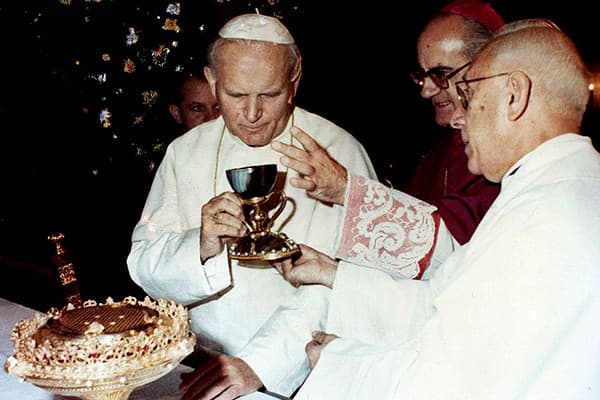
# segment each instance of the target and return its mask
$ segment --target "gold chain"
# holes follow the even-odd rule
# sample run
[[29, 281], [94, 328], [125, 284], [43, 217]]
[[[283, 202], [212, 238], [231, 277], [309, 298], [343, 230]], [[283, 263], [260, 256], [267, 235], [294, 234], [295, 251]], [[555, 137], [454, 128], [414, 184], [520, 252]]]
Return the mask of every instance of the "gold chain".
[[226, 126], [224, 122], [224, 125], [219, 139], [216, 156], [215, 168], [213, 180], [213, 197], [217, 196], [216, 195], [217, 185], [217, 180], [219, 164], [219, 159], [223, 140]]

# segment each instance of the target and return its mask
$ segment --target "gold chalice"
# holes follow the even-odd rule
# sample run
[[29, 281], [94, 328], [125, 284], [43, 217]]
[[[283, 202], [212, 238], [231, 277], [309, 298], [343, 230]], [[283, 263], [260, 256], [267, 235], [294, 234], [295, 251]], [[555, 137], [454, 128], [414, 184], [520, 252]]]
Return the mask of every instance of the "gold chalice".
[[[226, 170], [227, 178], [232, 188], [250, 208], [245, 224], [249, 230], [245, 235], [232, 242], [229, 247], [229, 256], [234, 259], [250, 261], [260, 260], [265, 261], [271, 261], [290, 257], [300, 251], [299, 246], [284, 233], [271, 231], [271, 229], [276, 218], [281, 214], [287, 202], [287, 198], [283, 190], [274, 190], [278, 171], [276, 164], [264, 164]], [[271, 209], [267, 209], [267, 204], [271, 204], [275, 200], [275, 206]]]

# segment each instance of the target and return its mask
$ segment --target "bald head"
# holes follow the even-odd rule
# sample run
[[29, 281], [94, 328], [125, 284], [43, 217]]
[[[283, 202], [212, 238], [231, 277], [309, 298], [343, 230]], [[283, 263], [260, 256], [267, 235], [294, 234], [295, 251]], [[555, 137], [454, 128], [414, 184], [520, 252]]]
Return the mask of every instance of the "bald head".
[[552, 28], [557, 30], [561, 30], [557, 24], [551, 20], [544, 18], [526, 18], [512, 21], [504, 25], [495, 32], [493, 36], [497, 36], [508, 33], [527, 28], [542, 27], [548, 28]]
[[555, 120], [553, 124], [568, 125], [563, 128], [572, 131], [578, 131], [589, 97], [589, 73], [573, 41], [555, 26], [544, 27], [538, 26], [532, 26], [500, 35], [488, 44], [475, 59], [474, 67], [489, 64], [491, 72], [518, 70], [524, 72], [532, 82], [531, 89], [531, 102], [535, 102], [546, 115], [545, 120]]
[[454, 49], [458, 48], [462, 55], [469, 60], [473, 58], [479, 49], [491, 39], [493, 32], [488, 28], [474, 19], [455, 14], [441, 13], [431, 18], [422, 30], [417, 43], [417, 48], [420, 53], [424, 46], [438, 45], [444, 46], [447, 51], [449, 45]]
[[[425, 98], [430, 100], [434, 110], [436, 125], [447, 126], [455, 109], [455, 100], [453, 82], [458, 76], [461, 67], [466, 67], [480, 47], [491, 38], [492, 32], [487, 28], [473, 19], [454, 14], [442, 13], [432, 17], [422, 30], [417, 42], [417, 56], [420, 69], [413, 74], [413, 78], [421, 87], [421, 97]], [[436, 72], [443, 77], [447, 76], [447, 85], [441, 85], [428, 78], [428, 73], [431, 77]]]
[[483, 174], [489, 181], [498, 182], [516, 162], [544, 142], [564, 133], [578, 133], [589, 96], [588, 85], [588, 72], [574, 44], [565, 34], [555, 27], [533, 26], [507, 32], [496, 37], [485, 46], [475, 58], [465, 76], [466, 81], [456, 83], [468, 102], [466, 113], [462, 114], [462, 106], [454, 112], [453, 119], [461, 129], [469, 161], [469, 170], [474, 174]]

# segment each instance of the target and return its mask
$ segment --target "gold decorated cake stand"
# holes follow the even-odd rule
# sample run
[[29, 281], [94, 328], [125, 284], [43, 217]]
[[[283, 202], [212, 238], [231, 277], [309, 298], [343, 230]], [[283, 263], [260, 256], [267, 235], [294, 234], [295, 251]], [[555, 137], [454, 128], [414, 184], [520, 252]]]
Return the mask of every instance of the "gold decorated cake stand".
[[60, 310], [52, 310], [45, 315], [37, 313], [31, 320], [21, 320], [13, 330], [14, 355], [7, 360], [4, 367], [6, 371], [50, 392], [66, 396], [74, 396], [91, 400], [126, 400], [134, 389], [166, 375], [186, 356], [192, 352], [195, 344], [195, 336], [190, 331], [187, 311], [183, 306], [162, 300], [154, 302], [147, 298], [143, 301], [129, 297], [118, 303], [109, 298], [104, 305], [89, 300], [80, 307], [70, 307]]

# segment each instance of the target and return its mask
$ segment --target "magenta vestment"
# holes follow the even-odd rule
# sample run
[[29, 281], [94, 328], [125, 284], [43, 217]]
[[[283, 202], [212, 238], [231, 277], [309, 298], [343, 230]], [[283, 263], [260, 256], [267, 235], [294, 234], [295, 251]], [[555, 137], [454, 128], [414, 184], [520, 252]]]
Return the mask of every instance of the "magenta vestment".
[[450, 134], [445, 134], [432, 150], [428, 152], [416, 169], [415, 173], [405, 189], [406, 193], [425, 201], [437, 207], [443, 220], [455, 239], [461, 244], [468, 242], [471, 236], [487, 210], [498, 194], [500, 188], [499, 184], [489, 182], [481, 175], [472, 175], [467, 168], [468, 159], [464, 151], [465, 146], [461, 138], [460, 130], [453, 130]]

